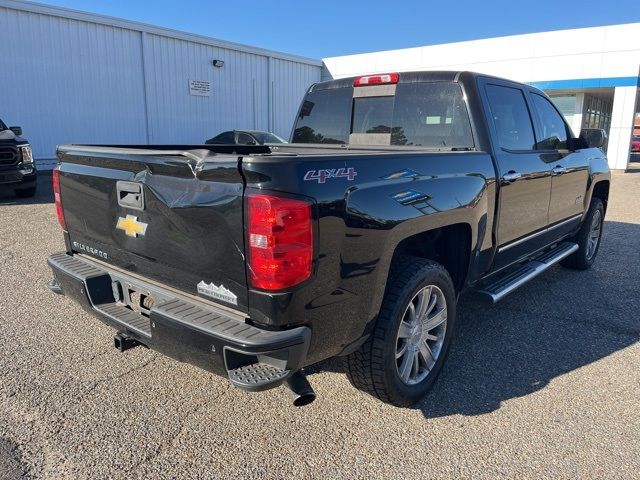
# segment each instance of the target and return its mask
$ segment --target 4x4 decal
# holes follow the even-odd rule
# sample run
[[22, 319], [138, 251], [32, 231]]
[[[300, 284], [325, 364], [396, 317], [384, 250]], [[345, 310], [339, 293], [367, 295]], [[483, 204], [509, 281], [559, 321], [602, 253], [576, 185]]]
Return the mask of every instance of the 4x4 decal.
[[304, 176], [304, 181], [316, 181], [321, 184], [325, 183], [327, 179], [336, 178], [346, 178], [350, 181], [353, 181], [357, 175], [357, 173], [353, 167], [347, 168], [329, 169], [311, 170], [306, 172]]

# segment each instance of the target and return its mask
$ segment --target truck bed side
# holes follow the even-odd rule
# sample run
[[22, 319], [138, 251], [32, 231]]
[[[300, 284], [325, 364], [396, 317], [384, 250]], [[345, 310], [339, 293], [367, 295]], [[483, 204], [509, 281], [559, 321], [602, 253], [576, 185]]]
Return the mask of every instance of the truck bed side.
[[[279, 294], [249, 291], [250, 315], [254, 321], [276, 325], [290, 325], [298, 323], [301, 317], [314, 331], [310, 354], [311, 360], [334, 355], [362, 334], [379, 310], [394, 252], [402, 242], [413, 241], [420, 242], [420, 236], [457, 225], [466, 233], [468, 242], [468, 258], [462, 259], [465, 267], [464, 279], [478, 277], [487, 267], [492, 251], [491, 235], [495, 202], [495, 175], [492, 159], [488, 154], [479, 152], [396, 152], [349, 152], [293, 156], [259, 156], [243, 159], [242, 168], [247, 190], [256, 189], [297, 193], [311, 197], [318, 203], [318, 246], [315, 274], [311, 279], [291, 292]], [[314, 343], [330, 337], [332, 343], [324, 345]]]

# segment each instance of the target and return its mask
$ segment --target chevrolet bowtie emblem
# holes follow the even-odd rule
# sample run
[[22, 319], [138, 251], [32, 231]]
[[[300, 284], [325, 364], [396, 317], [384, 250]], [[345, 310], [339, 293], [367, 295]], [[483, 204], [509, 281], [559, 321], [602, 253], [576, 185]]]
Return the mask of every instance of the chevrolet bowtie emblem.
[[119, 217], [117, 223], [116, 228], [124, 231], [126, 235], [134, 238], [141, 237], [145, 235], [148, 224], [143, 222], [138, 221], [137, 217], [132, 215], [127, 215], [126, 218]]

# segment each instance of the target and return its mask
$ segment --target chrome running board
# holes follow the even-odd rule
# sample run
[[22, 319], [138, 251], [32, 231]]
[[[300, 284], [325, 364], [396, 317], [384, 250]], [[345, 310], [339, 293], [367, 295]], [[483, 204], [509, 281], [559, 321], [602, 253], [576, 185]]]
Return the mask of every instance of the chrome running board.
[[545, 252], [522, 265], [517, 269], [506, 274], [489, 284], [482, 286], [476, 291], [482, 295], [489, 297], [494, 304], [521, 286], [539, 275], [561, 260], [570, 255], [578, 249], [578, 244], [569, 242], [563, 242], [550, 250]]

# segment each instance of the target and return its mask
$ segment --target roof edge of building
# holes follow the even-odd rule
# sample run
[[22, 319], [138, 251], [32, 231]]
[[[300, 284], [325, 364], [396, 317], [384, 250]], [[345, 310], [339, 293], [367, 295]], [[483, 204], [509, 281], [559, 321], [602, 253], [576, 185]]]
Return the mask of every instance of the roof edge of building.
[[547, 90], [581, 89], [600, 88], [625, 87], [636, 87], [640, 86], [640, 77], [602, 77], [600, 78], [581, 78], [558, 80], [547, 80], [527, 82], [528, 84], [540, 89]]
[[143, 32], [226, 49], [249, 53], [262, 56], [320, 67], [324, 64], [320, 60], [286, 53], [218, 39], [211, 37], [125, 19], [68, 8], [21, 0], [0, 0], [0, 6], [8, 9], [50, 16], [65, 18], [135, 31]]
[[435, 43], [416, 45], [385, 50], [377, 50], [340, 55], [336, 55], [322, 58], [323, 63], [336, 59], [341, 59], [350, 57], [372, 55], [382, 53], [395, 52], [399, 52], [424, 48], [460, 45], [476, 42], [487, 41], [504, 40], [516, 38], [564, 32], [585, 30], [594, 29], [622, 27], [632, 25], [637, 25], [640, 29], [640, 22], [627, 22], [622, 23], [603, 25], [598, 25], [564, 29], [547, 30], [541, 31], [485, 37], [439, 43]]

